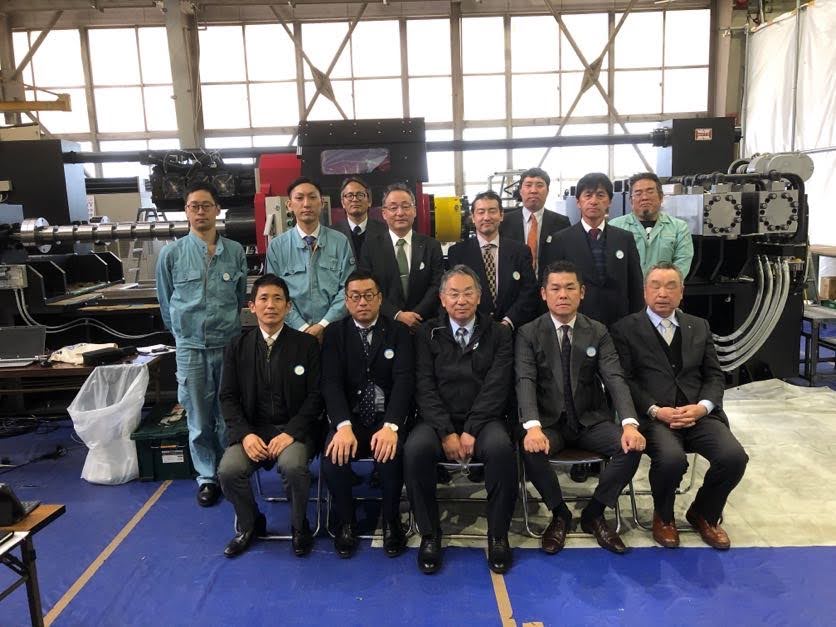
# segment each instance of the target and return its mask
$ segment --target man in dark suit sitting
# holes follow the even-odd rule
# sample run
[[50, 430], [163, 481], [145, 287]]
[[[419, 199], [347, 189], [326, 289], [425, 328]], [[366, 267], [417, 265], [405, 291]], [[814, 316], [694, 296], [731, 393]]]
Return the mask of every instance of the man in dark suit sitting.
[[644, 295], [647, 309], [624, 318], [614, 325], [612, 331], [636, 405], [642, 416], [642, 431], [647, 437], [647, 452], [651, 459], [650, 481], [654, 504], [653, 537], [662, 546], [672, 548], [680, 543], [674, 520], [675, 492], [688, 466], [685, 452], [697, 452], [711, 463], [702, 485], [686, 514], [687, 521], [697, 529], [705, 543], [717, 549], [728, 549], [731, 542], [719, 523], [728, 496], [742, 478], [748, 461], [745, 451], [729, 429], [728, 420], [721, 407], [724, 388], [724, 376], [716, 355], [712, 335], [707, 321], [678, 310], [684, 290], [682, 273], [671, 262], [660, 262], [649, 269], [645, 282]]
[[642, 275], [639, 255], [633, 236], [630, 232], [608, 225], [605, 219], [613, 196], [613, 186], [607, 175], [600, 173], [591, 173], [584, 176], [578, 181], [575, 192], [582, 218], [580, 222], [554, 236], [547, 248], [545, 255], [547, 262], [566, 260], [573, 262], [584, 277], [586, 292], [580, 307], [581, 313], [608, 326], [630, 313], [638, 311], [642, 308]]
[[479, 277], [481, 284], [487, 288], [483, 290], [478, 310], [487, 314], [495, 320], [516, 328], [528, 322], [535, 317], [539, 301], [537, 294], [537, 283], [532, 266], [531, 253], [527, 246], [500, 234], [499, 229], [504, 219], [500, 196], [491, 190], [476, 195], [471, 205], [472, 218], [477, 233], [476, 237], [453, 245], [448, 252], [448, 267], [463, 264], [474, 270]]
[[403, 486], [402, 453], [405, 422], [411, 413], [414, 390], [414, 362], [412, 337], [406, 327], [380, 313], [382, 298], [379, 287], [372, 276], [357, 271], [348, 277], [345, 287], [346, 306], [350, 316], [326, 328], [322, 350], [322, 390], [330, 427], [322, 467], [337, 514], [338, 529], [333, 542], [340, 557], [351, 557], [357, 545], [352, 487], [351, 459], [372, 456], [379, 467], [383, 493], [383, 520], [384, 550], [390, 558], [401, 554], [405, 547], [399, 512], [400, 497]]
[[441, 535], [436, 490], [436, 465], [445, 460], [464, 463], [471, 460], [483, 463], [488, 499], [488, 560], [491, 571], [504, 574], [511, 566], [512, 556], [507, 536], [517, 494], [517, 472], [514, 448], [508, 433], [505, 417], [512, 386], [513, 349], [510, 328], [477, 311], [481, 289], [477, 275], [468, 266], [458, 265], [445, 273], [441, 283], [440, 298], [446, 313], [424, 324], [416, 336], [416, 398], [421, 420], [411, 432], [405, 446], [404, 463], [408, 494], [422, 538], [418, 554], [418, 566], [426, 574], [437, 572], [441, 565]]
[[322, 404], [319, 387], [320, 362], [319, 345], [315, 337], [293, 329], [283, 322], [292, 305], [286, 283], [275, 275], [266, 274], [254, 282], [249, 307], [258, 320], [258, 326], [246, 331], [229, 343], [225, 351], [223, 374], [219, 397], [230, 443], [220, 462], [218, 476], [224, 495], [233, 506], [237, 517], [237, 532], [224, 551], [226, 557], [234, 557], [247, 549], [255, 536], [265, 534], [266, 522], [255, 501], [250, 482], [250, 476], [260, 468], [277, 464], [290, 498], [292, 509], [292, 547], [297, 556], [307, 555], [312, 548], [313, 538], [306, 516], [311, 477], [308, 465], [318, 449]]
[[413, 193], [404, 183], [394, 183], [386, 189], [383, 199], [383, 217], [388, 226], [388, 233], [368, 235], [359, 264], [360, 269], [375, 276], [382, 291], [384, 300], [381, 309], [383, 314], [408, 326], [414, 332], [423, 321], [434, 316], [438, 307], [436, 294], [443, 270], [443, 258], [439, 241], [413, 231], [413, 223], [416, 216], [415, 198]]
[[536, 276], [546, 266], [545, 252], [547, 246], [553, 239], [554, 235], [570, 226], [569, 218], [556, 212], [544, 209], [549, 192], [550, 180], [549, 174], [540, 168], [531, 168], [521, 174], [519, 188], [519, 192], [522, 208], [507, 213], [500, 229], [501, 235], [526, 244], [531, 251]]
[[[542, 550], [553, 555], [564, 547], [566, 534], [571, 525], [571, 513], [563, 500], [556, 474], [547, 459], [569, 445], [611, 457], [603, 472], [592, 498], [581, 514], [581, 529], [594, 535], [600, 546], [616, 553], [624, 553], [626, 548], [618, 534], [609, 528], [604, 518], [605, 506], [613, 507], [622, 491], [636, 471], [646, 442], [640, 432], [629, 390], [615, 348], [606, 328], [600, 323], [577, 312], [584, 295], [583, 277], [573, 264], [562, 260], [544, 268], [541, 292], [549, 311], [518, 330], [515, 349], [516, 389], [521, 424], [525, 430], [523, 458], [527, 475], [554, 515], [541, 540]], [[621, 426], [614, 423], [613, 415], [597, 377], [603, 380], [621, 420]]]
[[347, 218], [331, 226], [345, 235], [351, 245], [355, 260], [359, 260], [365, 240], [371, 234], [386, 234], [386, 225], [370, 217], [369, 212], [372, 202], [371, 189], [363, 179], [355, 176], [350, 176], [343, 180], [340, 191], [341, 202]]

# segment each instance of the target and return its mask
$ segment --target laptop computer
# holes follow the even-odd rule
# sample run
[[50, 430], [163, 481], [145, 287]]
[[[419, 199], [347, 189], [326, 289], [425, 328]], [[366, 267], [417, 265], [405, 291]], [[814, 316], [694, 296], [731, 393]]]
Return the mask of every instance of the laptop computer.
[[0, 525], [11, 525], [18, 522], [27, 516], [41, 503], [38, 501], [20, 501], [10, 486], [4, 483], [0, 483]]
[[45, 351], [46, 326], [13, 326], [11, 327], [0, 327], [0, 368], [13, 368], [26, 366], [36, 361]]

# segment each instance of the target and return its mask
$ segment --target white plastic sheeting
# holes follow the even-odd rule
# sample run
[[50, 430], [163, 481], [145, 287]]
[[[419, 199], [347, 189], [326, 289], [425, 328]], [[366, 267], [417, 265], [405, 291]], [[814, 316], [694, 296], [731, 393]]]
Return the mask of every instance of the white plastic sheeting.
[[[750, 38], [745, 116], [745, 153], [824, 149], [836, 147], [836, 19], [836, 0], [820, 0], [803, 8], [798, 19], [793, 12], [754, 32]], [[836, 189], [836, 150], [809, 153], [815, 164], [815, 173], [807, 185], [810, 208], [809, 238], [812, 244], [836, 245], [836, 213], [832, 210], [833, 194]], [[797, 85], [795, 79], [796, 32], [800, 27], [800, 40]], [[795, 142], [793, 147], [793, 124], [795, 128]]]

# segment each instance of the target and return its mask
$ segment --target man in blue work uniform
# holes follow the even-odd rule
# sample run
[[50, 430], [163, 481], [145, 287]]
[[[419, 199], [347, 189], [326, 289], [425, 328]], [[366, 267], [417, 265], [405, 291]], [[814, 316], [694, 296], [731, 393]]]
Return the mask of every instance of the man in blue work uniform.
[[617, 217], [608, 222], [612, 225], [628, 231], [633, 234], [640, 259], [642, 274], [646, 275], [650, 268], [661, 262], [669, 262], [675, 265], [683, 277], [687, 277], [691, 266], [694, 253], [692, 238], [689, 226], [684, 220], [669, 215], [661, 211], [663, 195], [660, 179], [653, 172], [638, 173], [630, 178], [632, 213]]
[[323, 205], [321, 188], [317, 183], [302, 176], [288, 186], [287, 208], [294, 214], [296, 225], [270, 241], [266, 259], [267, 265], [266, 271], [282, 278], [288, 285], [293, 306], [284, 321], [291, 327], [312, 335], [321, 342], [325, 328], [328, 324], [344, 318], [347, 314], [344, 299], [344, 285], [347, 278], [355, 268], [355, 262], [348, 239], [342, 233], [320, 226], [320, 216]]
[[198, 183], [189, 188], [184, 206], [191, 229], [188, 235], [165, 246], [159, 255], [156, 272], [157, 293], [164, 325], [170, 330], [176, 341], [178, 400], [185, 409], [189, 430], [190, 449], [199, 487], [197, 499], [201, 506], [208, 507], [216, 503], [221, 493], [217, 480], [217, 468], [226, 446], [226, 428], [221, 413], [218, 397], [225, 344], [240, 332], [240, 310], [246, 301], [247, 264], [243, 248], [239, 243], [220, 236], [216, 229], [216, 221], [221, 210], [215, 188], [207, 183]]

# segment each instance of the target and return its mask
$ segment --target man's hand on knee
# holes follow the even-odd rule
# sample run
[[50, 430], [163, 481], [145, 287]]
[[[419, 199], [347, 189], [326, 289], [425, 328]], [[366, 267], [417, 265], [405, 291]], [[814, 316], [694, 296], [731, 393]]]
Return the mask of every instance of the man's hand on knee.
[[384, 426], [372, 436], [370, 444], [373, 456], [376, 461], [380, 463], [385, 463], [395, 458], [398, 440], [398, 434], [387, 426]]
[[346, 425], [338, 429], [335, 433], [325, 452], [326, 457], [330, 457], [332, 463], [342, 466], [348, 463], [356, 454], [358, 446], [358, 442], [351, 426], [349, 422]]
[[275, 459], [291, 444], [295, 441], [293, 437], [288, 434], [283, 433], [271, 439], [268, 445], [268, 449], [271, 459]]
[[244, 451], [248, 458], [255, 462], [261, 462], [266, 460], [270, 454], [268, 448], [259, 436], [251, 433], [244, 437], [242, 441], [242, 444]]
[[541, 427], [535, 426], [528, 429], [523, 442], [524, 450], [530, 453], [544, 452], [548, 456], [550, 448], [550, 444], [548, 439]]

